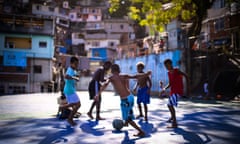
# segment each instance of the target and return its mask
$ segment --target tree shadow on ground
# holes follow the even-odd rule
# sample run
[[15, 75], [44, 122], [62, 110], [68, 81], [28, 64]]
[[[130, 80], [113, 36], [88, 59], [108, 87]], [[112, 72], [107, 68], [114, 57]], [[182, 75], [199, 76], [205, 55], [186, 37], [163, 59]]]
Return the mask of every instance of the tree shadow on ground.
[[[186, 114], [184, 114], [184, 117], [180, 120], [179, 121], [180, 124], [185, 126], [189, 131], [187, 132], [200, 133], [201, 133], [207, 137], [212, 139], [214, 138], [222, 141], [226, 141], [229, 144], [239, 142], [239, 132], [240, 124], [239, 126], [240, 121], [239, 116], [239, 110], [231, 109], [232, 108], [216, 107], [212, 108], [207, 107], [205, 111], [197, 112]], [[220, 133], [229, 133], [226, 135], [224, 135]], [[205, 131], [205, 133], [202, 132]]]
[[146, 138], [149, 136], [141, 137], [137, 137], [130, 139], [128, 131], [121, 131], [124, 132], [124, 138], [121, 142], [121, 144], [135, 144], [137, 140], [144, 139], [142, 138]]
[[1, 125], [0, 134], [1, 141], [6, 141], [14, 139], [23, 141], [23, 143], [36, 143], [43, 144], [50, 143], [63, 142], [67, 143], [69, 139], [63, 138], [65, 137], [73, 133], [74, 133], [74, 129], [65, 125], [56, 121], [59, 121], [55, 118], [43, 119], [33, 119], [19, 118], [19, 119], [8, 121], [1, 122], [0, 127]]
[[154, 125], [148, 121], [143, 121], [143, 119], [140, 119], [138, 122], [138, 123], [145, 133], [147, 135], [144, 137], [151, 137], [151, 133], [156, 133], [157, 132], [157, 128], [154, 128]]
[[80, 125], [80, 127], [82, 130], [84, 132], [92, 134], [95, 136], [101, 136], [105, 134], [100, 130], [104, 129], [104, 127], [98, 128], [94, 128], [98, 125], [98, 121], [94, 121], [88, 120], [88, 121]]
[[[189, 131], [187, 131], [181, 128], [175, 128], [174, 130], [175, 134], [172, 135], [181, 135], [184, 139], [184, 140], [188, 141], [184, 144], [205, 144], [212, 141], [211, 140], [209, 137], [207, 137], [209, 136], [203, 133], [197, 133]], [[201, 135], [202, 137], [199, 136]]]

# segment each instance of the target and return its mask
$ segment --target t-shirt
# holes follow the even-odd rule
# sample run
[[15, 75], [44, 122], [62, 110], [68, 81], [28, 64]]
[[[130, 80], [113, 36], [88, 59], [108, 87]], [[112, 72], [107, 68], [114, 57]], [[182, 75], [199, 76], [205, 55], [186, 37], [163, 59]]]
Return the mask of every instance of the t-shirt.
[[178, 69], [176, 68], [172, 69], [174, 70], [168, 72], [169, 82], [171, 87], [170, 90], [170, 95], [175, 94], [183, 95], [183, 84], [182, 75], [180, 74]]
[[[75, 80], [71, 79], [65, 79], [64, 93], [68, 95], [73, 94], [76, 92], [75, 85], [76, 84]], [[66, 73], [66, 75], [73, 76], [75, 76], [77, 73], [75, 70], [70, 67], [68, 67]]]

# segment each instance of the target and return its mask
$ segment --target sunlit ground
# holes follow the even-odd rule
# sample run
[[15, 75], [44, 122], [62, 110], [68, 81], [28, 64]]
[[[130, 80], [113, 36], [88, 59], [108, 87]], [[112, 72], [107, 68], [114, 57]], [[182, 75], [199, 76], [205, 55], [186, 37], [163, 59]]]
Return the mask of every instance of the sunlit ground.
[[[176, 109], [179, 128], [175, 129], [166, 129], [167, 124], [166, 121], [169, 117], [169, 113], [167, 107], [166, 108], [167, 99], [153, 98], [148, 106], [149, 110], [149, 122], [147, 123], [142, 120], [134, 120], [147, 134], [145, 138], [137, 138], [132, 135], [136, 133], [136, 130], [131, 127], [124, 127], [121, 132], [115, 131], [112, 127], [112, 120], [116, 118], [120, 118], [119, 103], [119, 96], [117, 96], [111, 92], [103, 92], [102, 113], [102, 117], [107, 119], [103, 121], [88, 120], [90, 119], [85, 115], [91, 104], [88, 94], [85, 90], [84, 92], [78, 92], [82, 105], [79, 111], [83, 115], [79, 118], [74, 120], [79, 124], [73, 128], [67, 127], [66, 122], [55, 118], [57, 111], [57, 98], [60, 93], [44, 93], [21, 95], [0, 96], [0, 143], [40, 143], [44, 144], [51, 143], [65, 143], [88, 144], [125, 143], [149, 144], [156, 143], [170, 144], [193, 143], [225, 143], [229, 144], [239, 142], [240, 140], [239, 136], [240, 120], [239, 112], [240, 104], [230, 102], [197, 100], [193, 101], [187, 100], [181, 100], [177, 109]], [[139, 114], [136, 104], [134, 108], [135, 115]]]

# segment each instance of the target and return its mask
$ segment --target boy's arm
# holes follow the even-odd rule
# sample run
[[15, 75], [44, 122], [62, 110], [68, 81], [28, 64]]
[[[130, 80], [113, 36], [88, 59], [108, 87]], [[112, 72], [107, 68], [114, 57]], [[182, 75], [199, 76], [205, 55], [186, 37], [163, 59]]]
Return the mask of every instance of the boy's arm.
[[169, 82], [163, 89], [163, 91], [164, 91], [170, 87], [170, 86]]
[[99, 96], [102, 92], [102, 91], [106, 89], [106, 88], [110, 82], [110, 79], [107, 79], [107, 80], [101, 87], [99, 91], [96, 95], [94, 99], [97, 101], [99, 100]]
[[180, 74], [184, 76], [187, 82], [187, 95], [191, 94], [190, 93], [190, 80], [187, 74], [181, 71], [179, 71]]
[[149, 88], [153, 87], [152, 86], [152, 81], [150, 77], [147, 78], [149, 83]]
[[167, 89], [170, 87], [170, 84], [167, 84], [165, 87], [164, 86], [160, 92], [159, 96], [161, 96], [166, 90]]
[[73, 70], [68, 68], [64, 77], [66, 78], [64, 79], [68, 79], [72, 80], [70, 79], [74, 80], [79, 81], [79, 76], [75, 74], [77, 74], [76, 71]]
[[135, 75], [126, 75], [127, 78], [131, 79], [135, 79], [143, 77], [149, 77], [147, 76], [151, 75], [151, 71], [146, 72], [148, 73], [139, 73]]
[[137, 81], [133, 88], [133, 90], [135, 93], [138, 86], [138, 82]]
[[178, 70], [179, 74], [183, 75], [186, 79], [187, 81], [188, 79], [188, 75], [185, 73], [179, 70], [179, 72]]
[[73, 79], [74, 80], [79, 81], [79, 77], [75, 76], [66, 75], [65, 78], [68, 79]]

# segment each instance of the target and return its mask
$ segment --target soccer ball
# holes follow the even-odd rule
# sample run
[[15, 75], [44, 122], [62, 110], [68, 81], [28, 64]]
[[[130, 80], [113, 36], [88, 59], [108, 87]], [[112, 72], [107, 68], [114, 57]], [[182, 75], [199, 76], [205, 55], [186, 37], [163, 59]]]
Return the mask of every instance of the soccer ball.
[[115, 128], [117, 130], [121, 130], [123, 128], [124, 124], [122, 120], [118, 119], [114, 119], [112, 123], [113, 128]]

